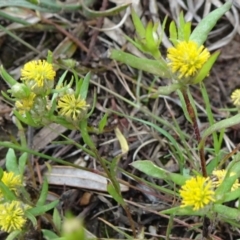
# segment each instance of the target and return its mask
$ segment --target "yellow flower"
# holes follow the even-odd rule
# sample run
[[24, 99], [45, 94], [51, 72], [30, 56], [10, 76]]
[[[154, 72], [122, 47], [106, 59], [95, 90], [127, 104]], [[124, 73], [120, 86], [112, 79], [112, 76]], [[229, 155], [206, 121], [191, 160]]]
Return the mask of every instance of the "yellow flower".
[[[4, 171], [3, 174], [3, 176], [1, 180], [8, 188], [16, 193], [18, 188], [19, 187], [23, 185], [22, 180], [20, 175], [16, 175], [12, 172], [8, 172]], [[0, 190], [0, 195], [2, 198], [2, 193]]]
[[83, 99], [79, 96], [76, 98], [74, 94], [66, 94], [59, 98], [57, 105], [58, 110], [59, 108], [59, 114], [63, 116], [72, 121], [75, 121], [81, 118], [82, 116], [86, 111], [89, 106], [84, 99]]
[[198, 177], [193, 177], [185, 182], [185, 183], [182, 187], [179, 192], [181, 197], [182, 197], [182, 207], [188, 206], [192, 206], [194, 210], [198, 210], [202, 208], [210, 203], [214, 201], [214, 191], [212, 190], [213, 186], [212, 182], [209, 178], [205, 178], [201, 176], [196, 176]]
[[56, 73], [53, 68], [53, 65], [44, 60], [34, 60], [29, 62], [24, 65], [23, 69], [21, 69], [21, 80], [24, 81], [28, 82], [31, 87], [33, 88], [37, 87], [39, 88], [43, 88], [49, 85], [49, 87], [53, 86], [53, 81], [56, 74]]
[[208, 59], [210, 55], [209, 51], [203, 46], [198, 46], [198, 44], [192, 41], [183, 41], [178, 43], [175, 47], [172, 47], [168, 48], [167, 52], [167, 57], [169, 61], [168, 65], [171, 69], [173, 73], [178, 72], [179, 76], [180, 79], [184, 77], [191, 77], [195, 75], [196, 75], [197, 71], [201, 69], [203, 65]]
[[231, 95], [231, 99], [234, 105], [236, 106], [240, 106], [240, 89], [236, 89]]
[[25, 97], [16, 101], [15, 104], [15, 106], [20, 113], [23, 114], [28, 111], [29, 111], [33, 108], [34, 102], [36, 95], [37, 94], [31, 93], [30, 94], [28, 97]]
[[[218, 177], [216, 178], [218, 179], [213, 182], [216, 188], [217, 187], [223, 182], [223, 181], [226, 175], [227, 171], [225, 170], [214, 170], [212, 173], [212, 175]], [[239, 181], [237, 178], [236, 180], [232, 186], [231, 191], [233, 191], [239, 188], [240, 184], [239, 185]], [[233, 176], [237, 173], [233, 172], [230, 172], [230, 176]]]
[[11, 232], [15, 230], [22, 230], [23, 227], [26, 222], [26, 219], [24, 215], [24, 207], [21, 202], [17, 201], [11, 201], [13, 202], [9, 203], [0, 204], [0, 226], [1, 230], [7, 232]]

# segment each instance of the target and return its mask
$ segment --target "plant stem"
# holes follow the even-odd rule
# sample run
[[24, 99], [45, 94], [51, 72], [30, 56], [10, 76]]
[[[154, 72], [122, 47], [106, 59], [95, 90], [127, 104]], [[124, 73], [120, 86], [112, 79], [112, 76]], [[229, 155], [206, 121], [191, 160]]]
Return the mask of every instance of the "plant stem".
[[[194, 133], [195, 133], [196, 141], [197, 139], [198, 145], [201, 141], [201, 136], [197, 121], [196, 115], [193, 107], [191, 103], [187, 92], [186, 89], [181, 89], [181, 91], [182, 93], [186, 104], [187, 110], [192, 121]], [[203, 176], [206, 177], [207, 177], [206, 164], [204, 151], [204, 147], [202, 144], [199, 148], [200, 162]]]

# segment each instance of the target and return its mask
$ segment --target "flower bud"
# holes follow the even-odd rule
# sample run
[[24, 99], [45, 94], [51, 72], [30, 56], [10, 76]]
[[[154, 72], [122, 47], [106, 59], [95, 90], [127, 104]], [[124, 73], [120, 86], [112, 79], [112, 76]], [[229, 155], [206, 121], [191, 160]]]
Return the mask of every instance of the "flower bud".
[[25, 98], [29, 96], [30, 95], [30, 91], [31, 91], [29, 88], [29, 87], [22, 83], [16, 83], [16, 84], [12, 86], [11, 90], [8, 91], [11, 92], [12, 96], [13, 96], [19, 99]]

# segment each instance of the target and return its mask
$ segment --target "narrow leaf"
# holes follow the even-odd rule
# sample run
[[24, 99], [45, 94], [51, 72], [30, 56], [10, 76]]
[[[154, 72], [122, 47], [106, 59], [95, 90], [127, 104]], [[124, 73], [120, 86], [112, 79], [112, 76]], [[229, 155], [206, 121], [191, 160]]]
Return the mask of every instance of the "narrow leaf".
[[46, 178], [44, 178], [44, 181], [42, 187], [40, 196], [37, 202], [36, 206], [43, 206], [45, 203], [47, 197], [48, 191], [48, 183]]
[[131, 15], [133, 22], [134, 26], [136, 30], [136, 31], [140, 38], [144, 39], [145, 37], [145, 30], [144, 26], [141, 21], [139, 17], [136, 13], [132, 7], [131, 14]]
[[209, 33], [216, 24], [219, 19], [230, 9], [232, 5], [232, 1], [227, 1], [226, 3], [217, 9], [208, 14], [207, 16], [202, 19], [202, 20], [193, 31], [189, 39], [199, 44], [200, 47], [207, 39]]
[[0, 74], [1, 76], [8, 85], [11, 86], [15, 85], [17, 82], [12, 76], [8, 74], [8, 73], [1, 64], [0, 69]]
[[110, 53], [110, 58], [124, 63], [128, 65], [137, 69], [145, 71], [149, 73], [163, 77], [171, 77], [168, 71], [168, 68], [166, 62], [163, 60], [152, 60], [144, 58], [140, 58], [135, 56], [131, 54], [129, 54], [119, 50], [111, 50]]
[[54, 208], [53, 215], [53, 221], [55, 225], [55, 226], [60, 233], [61, 230], [62, 222], [61, 217], [57, 209], [58, 208]]
[[98, 125], [98, 129], [100, 133], [102, 133], [104, 128], [105, 127], [107, 123], [108, 115], [106, 112], [103, 117], [101, 119]]
[[13, 240], [18, 239], [17, 236], [18, 236], [23, 232], [19, 230], [16, 230], [12, 232], [7, 236], [8, 237], [4, 240]]
[[115, 128], [115, 133], [117, 138], [119, 142], [121, 147], [122, 153], [123, 154], [127, 153], [129, 150], [129, 148], [128, 143], [126, 139], [119, 129], [120, 128]]
[[148, 160], [138, 160], [140, 161], [136, 161], [131, 164], [133, 167], [143, 172], [152, 177], [159, 178], [165, 180], [170, 180], [179, 185], [183, 185], [188, 178], [179, 174], [169, 172], [157, 166], [150, 161]]
[[53, 232], [49, 230], [45, 229], [41, 229], [42, 233], [43, 233], [43, 237], [47, 240], [61, 240], [59, 239], [64, 240], [66, 240], [66, 238], [62, 237], [63, 238], [59, 238], [58, 235], [57, 235]]
[[43, 214], [57, 206], [57, 204], [60, 202], [57, 200], [54, 201], [46, 205], [42, 206], [38, 206], [30, 209], [25, 212], [28, 212], [34, 216], [38, 216]]
[[17, 175], [21, 174], [19, 172], [17, 160], [14, 150], [11, 148], [10, 148], [7, 153], [6, 158], [6, 169], [10, 172], [12, 172], [16, 174]]
[[202, 136], [202, 139], [200, 143], [199, 142], [199, 147], [202, 147], [205, 143], [206, 140], [208, 136], [212, 135], [212, 133], [216, 132], [224, 128], [228, 128], [233, 126], [237, 124], [239, 124], [240, 114], [240, 113], [236, 115], [227, 119], [222, 120], [216, 123], [205, 130]]
[[214, 212], [219, 213], [221, 217], [223, 217], [227, 219], [236, 219], [234, 220], [240, 219], [240, 210], [235, 208], [230, 207], [219, 204], [214, 204], [213, 207]]
[[220, 51], [218, 51], [213, 54], [212, 54], [208, 60], [203, 66], [194, 79], [193, 82], [195, 84], [202, 82], [208, 75], [213, 65], [217, 59], [220, 53]]
[[117, 192], [112, 183], [109, 182], [107, 186], [107, 190], [108, 192], [114, 199], [117, 203], [123, 205], [125, 204], [123, 199], [121, 195]]
[[81, 88], [80, 92], [80, 96], [84, 99], [88, 98], [87, 97], [88, 90], [91, 76], [91, 75], [90, 71], [84, 78]]
[[19, 166], [20, 167], [18, 167], [20, 175], [23, 176], [25, 169], [28, 158], [28, 154], [25, 152], [20, 156], [19, 160], [19, 164], [18, 162]]
[[170, 40], [173, 44], [175, 47], [177, 44], [177, 32], [176, 25], [174, 21], [173, 20], [170, 24], [169, 30], [170, 32]]

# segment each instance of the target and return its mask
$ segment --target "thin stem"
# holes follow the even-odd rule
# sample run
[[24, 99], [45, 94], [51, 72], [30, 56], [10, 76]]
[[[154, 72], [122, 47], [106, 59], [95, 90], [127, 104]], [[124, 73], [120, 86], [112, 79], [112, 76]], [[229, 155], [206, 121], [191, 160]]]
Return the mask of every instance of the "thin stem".
[[[186, 104], [187, 110], [192, 121], [194, 133], [195, 133], [196, 141], [197, 139], [198, 145], [201, 141], [201, 136], [197, 121], [196, 115], [193, 107], [188, 96], [186, 89], [181, 89], [181, 91], [182, 93]], [[207, 177], [206, 164], [204, 151], [204, 147], [202, 144], [199, 149], [200, 161], [203, 177]]]

